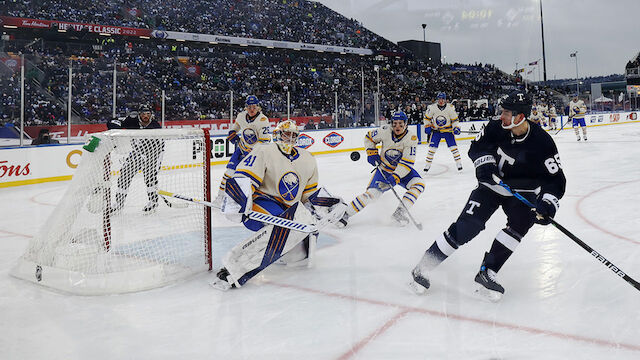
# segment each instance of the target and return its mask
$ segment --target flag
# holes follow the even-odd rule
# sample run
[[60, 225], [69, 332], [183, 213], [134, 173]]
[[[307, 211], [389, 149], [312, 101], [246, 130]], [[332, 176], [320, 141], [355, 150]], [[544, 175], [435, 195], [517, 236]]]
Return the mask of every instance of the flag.
[[516, 71], [517, 73], [521, 73], [525, 71], [525, 68], [520, 68], [522, 69], [517, 69]]
[[535, 62], [531, 62], [527, 65], [531, 66], [534, 66], [538, 64], [538, 61], [533, 61]]
[[571, 57], [576, 57], [577, 56], [577, 52], [573, 52], [575, 53], [571, 53], [570, 56]]

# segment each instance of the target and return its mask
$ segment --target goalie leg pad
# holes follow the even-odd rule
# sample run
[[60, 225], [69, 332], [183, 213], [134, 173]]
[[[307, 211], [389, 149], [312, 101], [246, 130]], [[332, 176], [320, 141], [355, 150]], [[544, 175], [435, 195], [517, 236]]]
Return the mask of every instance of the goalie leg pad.
[[[297, 245], [308, 237], [315, 235], [300, 232], [272, 225], [268, 225], [261, 229], [249, 238], [237, 245], [227, 254], [223, 260], [223, 264], [230, 274], [228, 278], [230, 283], [234, 283], [237, 287], [241, 286], [271, 264], [290, 251]], [[296, 203], [284, 212], [280, 217], [301, 222], [313, 221], [313, 217], [306, 208], [300, 206]], [[312, 256], [314, 249], [310, 248], [315, 245], [310, 242], [308, 254]]]

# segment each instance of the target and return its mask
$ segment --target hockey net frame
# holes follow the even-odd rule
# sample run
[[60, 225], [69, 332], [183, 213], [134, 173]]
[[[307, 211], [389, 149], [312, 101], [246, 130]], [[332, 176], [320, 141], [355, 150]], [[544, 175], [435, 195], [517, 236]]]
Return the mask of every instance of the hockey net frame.
[[[117, 294], [146, 290], [171, 284], [200, 272], [212, 270], [211, 207], [194, 204], [187, 205], [157, 196], [158, 187], [182, 192], [207, 201], [211, 201], [211, 142], [208, 129], [154, 129], [150, 130], [112, 130], [93, 135], [97, 138], [95, 150], [85, 144], [81, 161], [67, 190], [53, 212], [29, 245], [11, 272], [13, 276], [62, 292], [83, 295]], [[155, 170], [155, 183], [147, 177], [152, 166], [126, 166], [136, 158], [132, 156], [140, 146], [152, 149], [136, 160], [143, 164], [152, 163]], [[126, 173], [130, 174], [122, 208], [114, 209], [114, 200], [122, 190], [119, 179]], [[144, 203], [152, 204], [153, 192], [157, 205], [146, 213]]]

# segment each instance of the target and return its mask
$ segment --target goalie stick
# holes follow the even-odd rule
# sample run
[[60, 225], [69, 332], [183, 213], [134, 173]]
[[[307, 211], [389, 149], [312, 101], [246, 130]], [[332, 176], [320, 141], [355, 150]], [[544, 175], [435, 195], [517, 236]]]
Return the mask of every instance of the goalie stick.
[[[309, 225], [278, 217], [273, 215], [252, 211], [247, 214], [250, 219], [262, 222], [262, 223], [269, 224], [281, 227], [306, 233], [318, 232], [318, 227], [314, 225]], [[177, 194], [162, 190], [158, 190], [159, 195], [170, 197], [210, 207], [219, 209], [220, 207], [210, 202], [189, 197], [183, 195]]]
[[[638, 290], [640, 290], [640, 284], [621, 270], [621, 269], [612, 263], [601, 254], [592, 248], [551, 218], [549, 218], [550, 222], [559, 230], [575, 242], [595, 258], [601, 263], [608, 268], [625, 281]], [[494, 174], [493, 180], [508, 191], [519, 200], [535, 211], [535, 206], [520, 194], [513, 190], [498, 177]], [[541, 216], [538, 213], [537, 216]]]

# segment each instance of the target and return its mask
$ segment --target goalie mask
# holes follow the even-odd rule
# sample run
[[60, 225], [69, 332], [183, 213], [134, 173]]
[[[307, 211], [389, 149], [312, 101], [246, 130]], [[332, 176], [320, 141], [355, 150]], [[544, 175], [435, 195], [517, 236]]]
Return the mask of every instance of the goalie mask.
[[299, 134], [298, 128], [295, 122], [291, 120], [287, 120], [279, 123], [276, 127], [273, 132], [273, 141], [277, 144], [281, 151], [287, 154], [291, 154], [293, 149], [296, 144]]
[[[511, 115], [510, 123], [505, 124], [501, 114], [502, 126], [505, 129], [511, 129], [518, 126], [523, 123], [530, 112], [531, 114], [532, 102], [530, 96], [523, 92], [516, 91], [509, 94], [501, 100], [500, 105], [503, 111], [509, 111]], [[519, 114], [523, 114], [521, 121], [516, 122]]]

